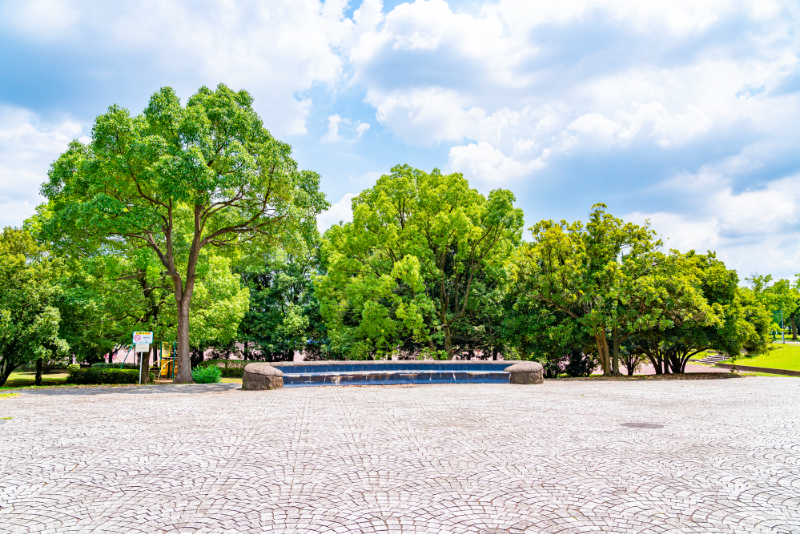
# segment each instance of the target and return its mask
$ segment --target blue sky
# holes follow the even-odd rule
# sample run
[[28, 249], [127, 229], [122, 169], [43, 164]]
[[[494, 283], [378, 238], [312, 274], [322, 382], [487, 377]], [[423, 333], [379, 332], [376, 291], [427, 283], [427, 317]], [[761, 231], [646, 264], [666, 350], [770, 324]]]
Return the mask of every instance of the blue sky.
[[153, 91], [169, 84], [185, 99], [203, 85], [225, 84], [250, 91], [268, 129], [292, 145], [300, 166], [317, 171], [333, 208], [319, 219], [322, 228], [349, 216], [349, 199], [396, 163], [463, 173], [480, 192], [506, 187], [515, 193], [529, 225], [540, 219], [585, 219], [592, 203], [605, 202], [613, 214], [641, 223], [647, 218], [672, 248], [714, 250], [744, 278], [756, 271], [790, 278], [800, 271], [800, 4], [794, 1], [609, 0], [418, 2], [359, 0], [180, 1], [0, 0], [0, 225], [20, 225], [41, 200], [37, 192], [50, 164], [72, 139], [87, 136], [94, 118], [114, 102], [140, 113]]

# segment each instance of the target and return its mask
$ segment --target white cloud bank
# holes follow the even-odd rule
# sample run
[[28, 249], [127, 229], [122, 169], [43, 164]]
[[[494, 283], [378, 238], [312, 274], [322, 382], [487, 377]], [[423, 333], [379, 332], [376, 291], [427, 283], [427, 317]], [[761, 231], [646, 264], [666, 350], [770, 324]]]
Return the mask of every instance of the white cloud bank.
[[[349, 56], [355, 69], [354, 80], [366, 89], [366, 101], [376, 109], [376, 119], [406, 143], [429, 147], [444, 142], [464, 142], [451, 149], [448, 168], [464, 172], [472, 179], [492, 183], [529, 175], [557, 155], [567, 157], [589, 150], [627, 149], [648, 144], [663, 149], [685, 147], [711, 133], [746, 124], [774, 132], [789, 133], [800, 117], [797, 95], [769, 95], [799, 68], [800, 34], [792, 30], [800, 20], [797, 3], [756, 0], [742, 2], [642, 1], [636, 0], [541, 2], [503, 0], [483, 4], [471, 13], [458, 12], [442, 0], [421, 0], [401, 5], [386, 15], [383, 23], [362, 34]], [[400, 84], [392, 67], [402, 66], [405, 78]]]
[[0, 105], [0, 207], [0, 227], [20, 225], [22, 220], [32, 214], [36, 206], [44, 200], [37, 194], [42, 183], [46, 178], [50, 163], [57, 158], [71, 140], [81, 137], [82, 125], [68, 120], [54, 126], [42, 126], [35, 115], [25, 110]]
[[[683, 248], [715, 248], [746, 273], [752, 258], [762, 259], [781, 273], [799, 270], [795, 184], [800, 158], [800, 31], [800, 4], [791, 0], [652, 0], [565, 0], [557, 3], [505, 0], [468, 3], [461, 11], [442, 0], [417, 0], [385, 10], [380, 0], [363, 0], [349, 18], [347, 0], [206, 1], [201, 5], [183, 0], [118, 3], [65, 0], [32, 0], [22, 3], [0, 1], [0, 31], [32, 47], [58, 42], [78, 52], [100, 50], [127, 58], [124, 65], [149, 87], [171, 84], [183, 95], [220, 80], [258, 95], [256, 105], [278, 135], [304, 135], [316, 95], [363, 94], [363, 102], [398, 144], [447, 149], [446, 171], [461, 171], [482, 190], [570, 174], [573, 161], [587, 161], [593, 175], [575, 179], [577, 188], [601, 181], [611, 193], [635, 182], [640, 191], [662, 191], [662, 205], [625, 209], [634, 217], [648, 217]], [[37, 188], [49, 163], [81, 129], [74, 121], [42, 126], [30, 112], [4, 111], [0, 190], [6, 214], [35, 205]], [[375, 131], [349, 114], [329, 114], [321, 143], [353, 142]], [[644, 161], [626, 186], [619, 186], [597, 166], [604, 156]], [[321, 229], [349, 217], [349, 194], [321, 217]], [[111, 67], [108, 73], [91, 71], [99, 79], [121, 75]], [[692, 194], [680, 192], [688, 183]]]
[[780, 277], [792, 277], [800, 272], [800, 175], [775, 180], [763, 188], [734, 192], [719, 175], [706, 174], [698, 176], [686, 176], [663, 185], [664, 192], [670, 189], [703, 200], [696, 208], [687, 214], [660, 211], [652, 213], [635, 212], [625, 215], [624, 219], [642, 223], [649, 219], [653, 229], [663, 236], [666, 248], [686, 251], [694, 249], [700, 252], [717, 251], [719, 258], [738, 269], [741, 280], [756, 272], [775, 274]]

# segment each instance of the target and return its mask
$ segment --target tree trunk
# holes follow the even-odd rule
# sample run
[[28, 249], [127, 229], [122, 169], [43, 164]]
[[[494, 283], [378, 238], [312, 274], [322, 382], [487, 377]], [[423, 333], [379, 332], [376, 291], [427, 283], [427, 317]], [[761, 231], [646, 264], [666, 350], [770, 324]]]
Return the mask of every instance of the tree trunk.
[[184, 298], [178, 302], [178, 315], [176, 373], [174, 383], [193, 383], [191, 371], [191, 362], [189, 334], [189, 316], [190, 296], [184, 294]]
[[151, 345], [151, 349], [146, 352], [141, 353], [140, 358], [142, 358], [140, 368], [140, 384], [145, 385], [149, 384], [149, 377], [150, 355], [150, 350], [152, 350], [155, 345]]
[[4, 385], [16, 366], [11, 365], [8, 358], [3, 358], [0, 362], [0, 387]]
[[797, 332], [797, 328], [794, 315], [790, 315], [790, 321], [792, 333], [792, 338], [793, 342], [798, 340]]
[[43, 362], [43, 358], [39, 357], [36, 361], [36, 365], [35, 386], [42, 386]]
[[612, 374], [616, 376], [621, 374], [619, 370], [619, 351], [620, 343], [619, 338], [618, 327], [613, 327], [613, 347], [612, 370]]
[[609, 352], [607, 340], [604, 330], [598, 330], [595, 334], [596, 343], [599, 357], [604, 376], [611, 374]]
[[450, 332], [449, 327], [445, 324], [443, 329], [444, 337], [444, 349], [446, 353], [448, 361], [453, 359], [452, 338]]
[[492, 350], [492, 360], [497, 360], [498, 352], [496, 347], [493, 347]]
[[653, 366], [656, 375], [662, 375], [662, 364], [661, 359], [657, 356], [646, 352], [647, 359], [648, 358]]

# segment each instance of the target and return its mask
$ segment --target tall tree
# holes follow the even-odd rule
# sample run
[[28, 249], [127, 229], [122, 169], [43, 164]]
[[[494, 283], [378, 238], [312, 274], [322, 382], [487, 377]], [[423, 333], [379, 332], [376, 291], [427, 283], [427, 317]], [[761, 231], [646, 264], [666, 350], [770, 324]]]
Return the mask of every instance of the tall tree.
[[12, 372], [19, 366], [47, 356], [56, 355], [66, 355], [69, 346], [59, 335], [60, 314], [56, 306], [56, 301], [61, 290], [57, 283], [63, 265], [60, 261], [47, 255], [27, 231], [6, 227], [0, 236], [0, 387], [4, 384]]
[[88, 146], [73, 140], [68, 150], [52, 166], [41, 193], [49, 200], [52, 217], [43, 223], [44, 232], [52, 241], [78, 239], [107, 249], [138, 243], [152, 250], [172, 281], [177, 319], [178, 357], [178, 382], [191, 382], [189, 320], [201, 252], [206, 246], [227, 247], [260, 240], [278, 243], [297, 232], [310, 232], [317, 214], [328, 206], [319, 188], [318, 174], [298, 170], [289, 146], [271, 136], [252, 107], [252, 97], [245, 91], [235, 92], [220, 84], [215, 91], [203, 86], [183, 107], [171, 87], [155, 92], [143, 114], [132, 117], [128, 111], [115, 105], [96, 119]]
[[383, 353], [399, 349], [407, 339], [426, 343], [430, 351], [442, 350], [446, 357], [453, 357], [453, 325], [465, 316], [472, 298], [476, 279], [484, 269], [500, 266], [520, 240], [523, 221], [522, 211], [513, 206], [515, 199], [511, 192], [503, 189], [493, 190], [487, 198], [471, 187], [459, 173], [446, 175], [435, 169], [429, 173], [404, 165], [398, 165], [353, 200], [353, 222], [334, 227], [326, 233], [323, 249], [327, 272], [319, 281], [322, 310], [328, 322], [332, 339], [358, 339], [373, 345], [377, 339]]

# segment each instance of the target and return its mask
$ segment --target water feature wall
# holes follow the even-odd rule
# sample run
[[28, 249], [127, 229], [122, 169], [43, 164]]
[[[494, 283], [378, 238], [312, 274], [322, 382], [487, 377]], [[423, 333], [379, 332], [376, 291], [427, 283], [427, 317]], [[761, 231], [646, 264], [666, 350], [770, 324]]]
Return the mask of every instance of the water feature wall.
[[504, 361], [483, 361], [479, 360], [467, 361], [403, 360], [381, 361], [329, 361], [293, 362], [275, 362], [270, 364], [283, 372], [283, 387], [296, 387], [330, 385], [380, 385], [458, 383], [508, 383], [510, 374], [503, 370], [514, 362]]

